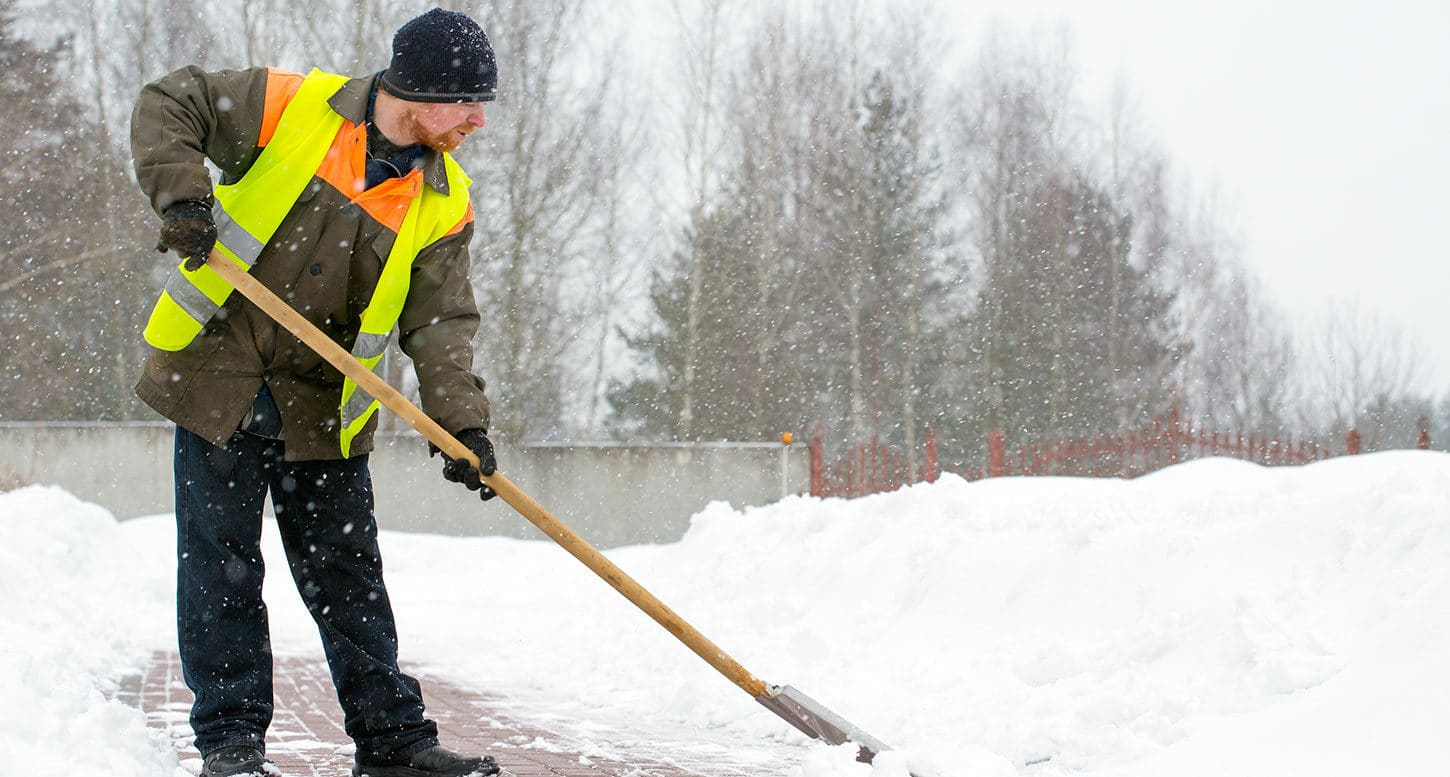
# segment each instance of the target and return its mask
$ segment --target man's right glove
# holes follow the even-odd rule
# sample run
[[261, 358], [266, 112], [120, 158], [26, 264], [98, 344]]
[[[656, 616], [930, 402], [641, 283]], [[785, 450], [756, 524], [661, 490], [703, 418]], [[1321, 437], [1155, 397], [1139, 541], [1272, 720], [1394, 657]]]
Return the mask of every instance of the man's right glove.
[[204, 264], [217, 241], [217, 230], [211, 208], [207, 203], [196, 200], [183, 200], [170, 205], [164, 212], [157, 250], [164, 253], [168, 250], [174, 250], [185, 259], [184, 269], [194, 272]]
[[[472, 451], [479, 458], [479, 469], [475, 469], [466, 459], [455, 459], [444, 454], [443, 476], [449, 481], [461, 483], [471, 490], [481, 491], [480, 498], [486, 502], [497, 494], [481, 480], [479, 472], [491, 476], [496, 470], [496, 461], [492, 444], [484, 429], [472, 428], [459, 431], [455, 437]], [[432, 452], [439, 452], [434, 448]]]

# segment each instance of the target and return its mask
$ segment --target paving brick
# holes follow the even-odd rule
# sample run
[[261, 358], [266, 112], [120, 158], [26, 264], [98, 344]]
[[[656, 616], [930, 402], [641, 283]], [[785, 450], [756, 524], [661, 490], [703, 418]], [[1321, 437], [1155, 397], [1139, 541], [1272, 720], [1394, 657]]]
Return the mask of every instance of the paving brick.
[[[722, 741], [684, 741], [677, 731], [651, 740], [636, 731], [614, 735], [592, 729], [586, 740], [551, 722], [560, 719], [546, 710], [531, 712], [512, 700], [491, 694], [465, 690], [409, 670], [422, 683], [429, 716], [438, 722], [444, 746], [466, 752], [488, 752], [516, 777], [769, 777], [786, 774], [800, 759], [799, 749], [780, 745], [741, 748]], [[353, 746], [341, 727], [341, 715], [326, 663], [320, 658], [277, 656], [274, 660], [275, 718], [267, 742], [268, 756], [287, 777], [344, 777], [351, 774]], [[174, 652], [157, 652], [143, 677], [122, 687], [118, 697], [143, 709], [152, 727], [162, 730], [180, 752], [184, 763], [199, 768], [199, 755], [192, 746], [188, 717], [192, 696], [181, 679], [180, 660]]]

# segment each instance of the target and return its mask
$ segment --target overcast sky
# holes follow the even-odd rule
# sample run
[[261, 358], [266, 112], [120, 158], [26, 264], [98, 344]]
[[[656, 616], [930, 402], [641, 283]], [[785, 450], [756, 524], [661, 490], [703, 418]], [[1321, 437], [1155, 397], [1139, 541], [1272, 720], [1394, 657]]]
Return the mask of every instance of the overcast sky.
[[[1441, 234], [1450, 214], [1450, 0], [924, 0], [947, 20], [940, 32], [960, 61], [943, 63], [944, 74], [971, 62], [985, 29], [996, 21], [1014, 30], [1057, 36], [1067, 29], [1082, 98], [1104, 95], [1121, 79], [1134, 95], [1148, 135], [1201, 194], [1213, 196], [1224, 222], [1241, 244], [1242, 257], [1301, 336], [1325, 318], [1331, 307], [1352, 308], [1398, 331], [1424, 357], [1418, 389], [1434, 396], [1450, 396], [1450, 331], [1443, 308], [1450, 308], [1450, 248]], [[600, 22], [626, 25], [663, 72], [671, 70], [676, 34], [670, 0], [631, 0], [623, 5], [636, 13], [608, 14]], [[732, 10], [771, 8], [814, 0], [740, 0]], [[861, 0], [868, 9], [883, 10], [891, 0]]]
[[1301, 329], [1324, 317], [1332, 299], [1399, 326], [1405, 338], [1415, 341], [1426, 363], [1420, 388], [1435, 395], [1450, 395], [1450, 253], [1444, 233], [1450, 213], [1450, 2], [1425, 0], [1320, 2], [1264, 0], [942, 0], [942, 7], [967, 42], [995, 17], [1013, 26], [1069, 24], [1085, 93], [1101, 92], [1121, 74], [1139, 97], [1139, 109], [1160, 146], [1190, 175], [1200, 191], [1216, 191], [1230, 226], [1241, 237], [1246, 262], [1255, 270], [1269, 295]]

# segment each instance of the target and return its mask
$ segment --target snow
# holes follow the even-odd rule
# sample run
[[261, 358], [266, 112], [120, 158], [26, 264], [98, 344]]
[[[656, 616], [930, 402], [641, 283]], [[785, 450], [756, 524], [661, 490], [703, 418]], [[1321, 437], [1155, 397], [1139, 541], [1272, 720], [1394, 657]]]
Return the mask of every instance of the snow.
[[169, 618], [165, 568], [140, 569], [135, 561], [133, 543], [150, 544], [156, 533], [135, 532], [95, 505], [87, 504], [58, 488], [28, 487], [0, 495], [0, 624], [0, 775], [109, 775], [135, 777], [176, 774], [178, 759], [161, 738], [147, 730], [144, 714], [102, 695], [115, 690], [118, 678], [136, 669], [152, 643], [142, 625]]
[[[853, 763], [853, 749], [808, 742], [724, 679], [550, 542], [384, 533], [381, 540], [405, 661], [437, 677], [522, 700], [576, 720], [581, 743], [600, 720], [631, 727], [725, 731], [747, 743], [800, 749], [799, 777], [903, 777], [907, 774], [1149, 776], [1443, 774], [1442, 732], [1450, 725], [1450, 465], [1448, 454], [1413, 451], [1338, 458], [1293, 469], [1214, 459], [1186, 463], [1134, 481], [1046, 478], [956, 479], [850, 501], [797, 497], [751, 510], [711, 504], [679, 543], [611, 550], [611, 558], [764, 681], [795, 686], [896, 749], [872, 766]], [[174, 541], [170, 515], [119, 522], [54, 487], [29, 487], [0, 496], [0, 598], [5, 616], [0, 661], [0, 774], [189, 775], [139, 711], [111, 699], [120, 682], [144, 667], [152, 651], [172, 648]], [[316, 632], [293, 592], [273, 526], [264, 540], [274, 645], [279, 653], [319, 654]]]

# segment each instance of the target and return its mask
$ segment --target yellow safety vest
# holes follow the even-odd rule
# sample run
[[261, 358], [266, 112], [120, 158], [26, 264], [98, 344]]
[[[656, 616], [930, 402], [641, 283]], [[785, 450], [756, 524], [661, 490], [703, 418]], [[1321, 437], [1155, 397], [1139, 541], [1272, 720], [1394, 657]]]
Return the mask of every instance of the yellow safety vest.
[[[275, 132], [250, 170], [234, 185], [216, 185], [214, 215], [218, 230], [217, 250], [248, 272], [318, 170], [338, 133], [344, 129], [345, 119], [330, 108], [328, 100], [349, 77], [312, 70], [283, 112]], [[361, 327], [351, 353], [370, 369], [376, 369], [400, 315], [408, 292], [412, 263], [422, 250], [451, 231], [468, 213], [470, 179], [447, 153], [443, 155], [450, 193], [446, 196], [425, 185], [410, 203], [369, 304], [361, 315]], [[177, 352], [193, 342], [205, 325], [221, 308], [234, 289], [208, 266], [187, 272], [182, 262], [172, 274], [153, 309], [144, 333], [147, 342], [158, 349]], [[347, 377], [340, 397], [340, 444], [343, 457], [349, 456], [351, 442], [381, 405]]]

